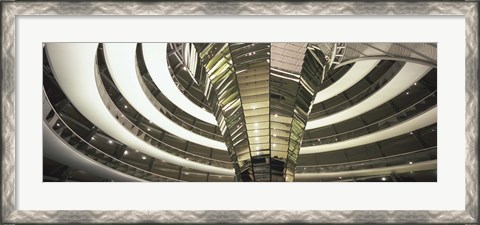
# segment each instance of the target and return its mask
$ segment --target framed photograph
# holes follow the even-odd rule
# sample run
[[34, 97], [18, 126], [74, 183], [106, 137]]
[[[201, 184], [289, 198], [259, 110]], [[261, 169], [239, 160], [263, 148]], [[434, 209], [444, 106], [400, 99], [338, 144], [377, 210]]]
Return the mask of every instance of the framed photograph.
[[248, 2], [241, 1], [215, 2], [205, 1], [183, 2], [18, 2], [2, 2], [2, 223], [457, 223], [478, 223], [478, 9], [478, 2]]

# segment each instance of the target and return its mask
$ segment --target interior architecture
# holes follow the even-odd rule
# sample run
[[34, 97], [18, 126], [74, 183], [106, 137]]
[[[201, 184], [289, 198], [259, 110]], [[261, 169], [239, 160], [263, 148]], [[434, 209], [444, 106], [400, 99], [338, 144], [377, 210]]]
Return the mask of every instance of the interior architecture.
[[43, 47], [43, 182], [341, 182], [437, 182], [437, 43], [260, 43], [45, 43]]

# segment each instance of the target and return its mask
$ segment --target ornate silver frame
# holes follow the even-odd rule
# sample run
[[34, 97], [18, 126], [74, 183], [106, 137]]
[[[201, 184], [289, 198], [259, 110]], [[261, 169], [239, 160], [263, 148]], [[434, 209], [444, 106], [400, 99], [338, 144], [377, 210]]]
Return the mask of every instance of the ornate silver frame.
[[[145, 2], [130, 3], [116, 2], [81, 2], [77, 3], [65, 2], [2, 2], [2, 76], [1, 80], [2, 112], [2, 183], [1, 187], [2, 197], [1, 223], [122, 223], [141, 222], [176, 223], [335, 223], [478, 223], [479, 216], [478, 197], [478, 71], [478, 20], [479, 2], [471, 2], [341, 2], [337, 3], [331, 2], [232, 2], [182, 2], [159, 2], [155, 3]], [[15, 196], [15, 84], [15, 22], [18, 15], [461, 15], [465, 17], [466, 34], [466, 116], [466, 182], [466, 203], [464, 211], [24, 211], [16, 209]]]

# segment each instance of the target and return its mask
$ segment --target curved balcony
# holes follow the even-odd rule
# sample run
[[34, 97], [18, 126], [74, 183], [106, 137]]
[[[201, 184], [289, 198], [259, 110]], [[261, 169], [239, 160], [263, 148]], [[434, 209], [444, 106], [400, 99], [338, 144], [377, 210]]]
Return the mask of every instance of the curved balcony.
[[303, 146], [312, 146], [316, 145], [327, 144], [343, 141], [379, 131], [380, 130], [393, 126], [416, 116], [436, 106], [437, 100], [436, 90], [408, 107], [390, 116], [380, 120], [368, 125], [366, 125], [356, 129], [341, 133], [318, 138], [308, 139], [303, 140]]
[[49, 128], [67, 143], [79, 152], [88, 157], [104, 165], [121, 172], [147, 181], [181, 181], [176, 179], [150, 172], [122, 161], [106, 153], [89, 143], [89, 141], [84, 139], [73, 130], [68, 125], [61, 117], [59, 113], [56, 111], [46, 95], [45, 90], [43, 90], [43, 110], [45, 123], [48, 124]]
[[[213, 159], [199, 155], [194, 154], [183, 150], [174, 146], [168, 144], [148, 133], [138, 126], [127, 117], [119, 108], [111, 98], [105, 87], [103, 82], [99, 71], [96, 72], [95, 78], [97, 83], [97, 85], [100, 96], [109, 112], [117, 119], [117, 121], [133, 134], [142, 140], [157, 148], [164, 150], [166, 152], [178, 157], [189, 160], [199, 163], [213, 166], [218, 167], [230, 169], [232, 168], [231, 162]], [[97, 71], [101, 65], [96, 64]], [[152, 95], [149, 96], [153, 97]]]
[[436, 67], [437, 61], [437, 47], [435, 43], [353, 43], [351, 44], [347, 44], [344, 56], [342, 62], [336, 66], [338, 67], [365, 60], [378, 59], [387, 60], [393, 60], [407, 62], [413, 62], [430, 66]]
[[[142, 55], [141, 51], [141, 47], [137, 47], [137, 65], [140, 71], [137, 75], [140, 85], [143, 91], [149, 100], [152, 104], [156, 108], [169, 119], [174, 122], [178, 124], [184, 128], [201, 135], [219, 141], [223, 141], [223, 136], [214, 132], [209, 131], [196, 126], [174, 114], [161, 103], [161, 97], [163, 97], [164, 101], [169, 101], [163, 94], [156, 86], [149, 73], [145, 65]], [[216, 130], [216, 126], [208, 124], [205, 125], [212, 130]], [[172, 103], [172, 102], [168, 102], [172, 105], [174, 105], [176, 111], [178, 110], [182, 112], [184, 111]], [[145, 80], [147, 80], [151, 85], [146, 84]], [[193, 117], [193, 122], [197, 118]], [[154, 93], [159, 93], [156, 95], [152, 94]]]
[[[362, 91], [357, 93], [353, 96], [347, 98], [346, 100], [324, 109], [320, 109], [315, 111], [312, 110], [309, 116], [309, 119], [316, 119], [325, 116], [333, 114], [341, 111], [364, 100], [384, 86], [387, 83], [399, 72], [403, 65], [403, 63], [399, 62], [394, 62], [388, 70], [382, 72], [382, 76], [375, 81]], [[352, 88], [356, 86], [354, 85]]]
[[336, 172], [358, 170], [379, 168], [386, 167], [402, 165], [411, 165], [417, 162], [421, 162], [426, 161], [437, 159], [437, 147], [435, 146], [405, 153], [393, 155], [377, 158], [372, 159], [341, 163], [330, 164], [316, 165], [301, 166], [297, 166], [296, 173], [317, 173]]
[[[81, 64], [75, 60], [65, 59], [74, 63], [62, 63], [66, 69], [55, 69], [60, 79], [72, 81], [69, 85], [59, 85], [72, 102], [67, 105], [77, 107], [79, 114], [70, 121], [68, 111], [57, 108], [59, 114], [47, 112], [49, 120], [44, 121], [44, 131], [48, 125], [54, 136], [59, 135], [58, 140], [73, 145], [72, 150], [79, 147], [83, 154], [96, 159], [96, 164], [116, 168], [126, 174], [132, 174], [141, 179], [152, 181], [164, 181], [154, 175], [165, 176], [175, 181], [209, 181], [226, 178], [233, 180], [233, 173], [228, 173], [227, 169], [232, 169], [232, 163], [227, 158], [229, 153], [219, 150], [218, 157], [214, 157], [217, 151], [209, 146], [204, 147], [205, 141], [191, 142], [183, 135], [164, 130], [167, 126], [175, 125], [193, 135], [214, 141], [223, 139], [215, 129], [212, 133], [208, 127], [212, 124], [204, 124], [204, 120], [177, 105], [180, 99], [171, 99], [158, 84], [177, 89], [180, 87], [164, 83], [155, 83], [153, 72], [148, 70], [143, 59], [143, 52], [139, 51], [142, 44], [137, 44], [136, 49], [129, 47], [130, 53], [127, 58], [130, 70], [124, 73], [105, 73], [98, 72], [110, 66], [110, 57], [106, 58], [109, 63], [98, 63], [102, 56], [97, 54], [95, 60], [89, 56], [80, 68], [70, 64]], [[382, 101], [382, 96], [389, 101], [363, 112], [355, 117], [345, 119], [322, 127], [313, 128], [304, 136], [310, 138], [304, 140], [300, 154], [305, 155], [315, 153], [315, 160], [304, 160], [303, 166], [299, 163], [295, 172], [299, 175], [309, 176], [314, 174], [338, 176], [338, 172], [353, 173], [360, 170], [380, 171], [390, 167], [403, 166], [419, 166], [429, 160], [436, 159], [436, 147], [410, 151], [437, 144], [429, 142], [425, 144], [424, 139], [418, 137], [417, 130], [427, 125], [418, 125], [428, 117], [428, 126], [436, 125], [436, 84], [426, 90], [411, 82], [410, 88], [397, 95], [392, 94], [388, 98], [376, 92], [384, 87], [390, 79], [398, 85], [405, 85], [401, 81], [392, 79], [394, 75], [381, 73], [372, 75], [374, 71], [370, 70], [365, 79], [375, 81], [374, 83], [362, 81], [357, 86], [353, 85], [346, 88], [349, 100], [345, 101], [340, 95], [325, 100], [321, 110], [319, 105], [311, 112], [321, 118], [345, 112], [356, 113], [359, 104], [369, 107], [375, 102]], [[160, 52], [167, 57], [172, 57], [174, 68], [167, 68], [166, 64], [162, 76], [186, 79], [175, 84], [191, 88], [197, 84], [188, 82], [190, 78], [188, 70], [184, 70], [184, 64], [174, 60], [182, 60], [183, 48], [170, 53]], [[123, 98], [122, 85], [116, 86], [117, 79], [122, 79], [136, 69], [137, 73], [130, 77], [128, 83], [136, 82], [135, 94], [141, 95], [143, 103], [153, 106], [147, 109], [157, 114], [144, 113], [144, 108], [129, 103], [131, 99]], [[389, 130], [388, 142], [417, 139], [418, 146], [406, 145], [411, 147], [396, 151], [389, 145], [382, 146], [378, 144]], [[119, 157], [122, 153], [116, 144], [108, 148], [108, 142], [102, 140], [103, 131], [107, 136], [117, 139], [124, 147], [129, 146], [127, 157]], [[367, 60], [349, 64], [342, 68], [345, 73], [356, 65], [367, 62], [375, 69], [381, 66], [378, 60]], [[100, 132], [97, 141], [92, 141], [82, 133], [98, 125]], [[346, 156], [337, 160], [319, 160], [324, 152], [341, 150], [332, 155]], [[87, 75], [79, 80], [88, 80], [88, 88], [74, 88], [75, 84], [80, 87], [81, 82], [75, 82], [77, 77], [82, 74]], [[75, 126], [85, 120], [92, 121], [92, 124], [79, 128]], [[55, 104], [57, 99], [45, 87], [49, 99]], [[169, 124], [154, 121], [155, 116], [165, 118]], [[327, 78], [342, 76], [339, 67], [337, 71], [332, 71], [332, 76]], [[382, 148], [392, 154], [403, 153], [396, 155], [384, 156]], [[194, 106], [206, 114], [210, 112], [190, 102]], [[185, 95], [195, 93], [200, 90], [185, 90]], [[99, 152], [88, 146], [88, 142], [95, 147], [103, 150]], [[421, 77], [412, 82], [426, 83]], [[85, 103], [80, 104], [74, 99], [83, 98]], [[367, 100], [373, 95], [377, 95], [376, 101]], [[366, 143], [377, 145], [371, 148], [365, 147]], [[382, 71], [393, 70], [392, 68], [385, 66]], [[84, 139], [72, 138], [76, 134]], [[160, 154], [172, 155], [172, 160], [168, 156], [164, 157]], [[346, 162], [345, 159], [362, 160]], [[142, 118], [150, 119], [151, 125], [148, 120], [141, 122]], [[333, 164], [318, 164], [318, 162], [329, 163], [336, 162]], [[98, 95], [97, 99], [92, 98], [92, 94]], [[146, 160], [143, 155], [153, 157]], [[125, 70], [114, 65], [117, 70]], [[416, 135], [408, 135], [411, 130]], [[101, 122], [108, 119], [109, 124]], [[165, 169], [166, 164], [173, 166]], [[100, 116], [88, 116], [93, 113]], [[174, 113], [181, 111], [181, 116]], [[107, 55], [113, 57], [115, 52]], [[435, 168], [432, 163], [429, 168]], [[72, 134], [68, 129], [77, 133]], [[403, 128], [394, 130], [398, 126]], [[120, 165], [122, 162], [128, 166]], [[63, 96], [58, 97], [61, 101]], [[370, 105], [364, 103], [369, 101]], [[64, 128], [69, 125], [69, 129]]]
[[339, 123], [363, 114], [378, 107], [379, 106], [387, 102], [407, 90], [431, 71], [432, 67], [411, 63], [406, 63], [398, 73], [390, 81], [377, 91], [359, 103], [339, 112], [317, 119], [309, 120], [306, 127], [306, 130], [310, 130], [334, 124]]

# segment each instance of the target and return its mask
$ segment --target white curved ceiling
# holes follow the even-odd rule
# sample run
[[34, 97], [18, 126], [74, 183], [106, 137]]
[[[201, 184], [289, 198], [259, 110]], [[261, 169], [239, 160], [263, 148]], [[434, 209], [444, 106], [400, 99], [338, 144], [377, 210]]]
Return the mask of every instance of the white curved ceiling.
[[167, 43], [142, 43], [142, 47], [145, 64], [153, 81], [160, 90], [169, 100], [177, 105], [181, 109], [187, 113], [203, 121], [213, 125], [217, 125], [217, 122], [213, 114], [203, 109], [188, 99], [176, 86], [169, 72], [167, 64]]
[[[138, 72], [136, 64], [136, 43], [104, 43], [104, 51], [107, 65], [111, 76], [115, 84], [121, 93], [130, 104], [140, 113], [146, 118], [164, 130], [181, 138], [194, 143], [208, 147], [226, 151], [227, 149], [225, 143], [205, 137], [184, 128], [178, 124], [172, 121], [157, 109], [150, 101], [145, 94], [139, 82], [137, 75]], [[168, 89], [177, 89], [175, 85], [173, 85]], [[161, 86], [171, 86], [168, 84], [164, 84]], [[175, 104], [181, 101], [174, 101]], [[159, 55], [166, 55], [164, 53]]]
[[46, 46], [49, 59], [53, 72], [58, 83], [68, 98], [81, 114], [107, 134], [127, 145], [131, 148], [135, 149], [155, 158], [177, 165], [218, 174], [233, 175], [233, 170], [198, 163], [178, 157], [156, 148], [140, 139], [131, 133], [113, 117], [105, 106], [99, 94], [95, 78], [95, 69], [94, 69], [96, 53], [98, 45], [97, 43], [49, 43]]
[[406, 63], [398, 73], [385, 85], [379, 90], [361, 102], [342, 111], [317, 119], [307, 121], [306, 130], [309, 130], [334, 124], [353, 118], [371, 110], [389, 101], [406, 90], [430, 71], [433, 67], [414, 63]]
[[368, 144], [380, 141], [413, 131], [436, 123], [437, 121], [437, 107], [435, 107], [413, 118], [392, 127], [388, 128], [372, 133], [355, 138], [350, 139], [329, 144], [325, 144], [314, 146], [302, 147], [300, 150], [300, 154], [309, 154], [325, 152], [334, 151], [357, 146]]
[[323, 90], [318, 92], [315, 98], [314, 103], [315, 104], [322, 102], [331, 98], [339, 94], [340, 94], [360, 81], [374, 69], [381, 60], [366, 60], [364, 61], [358, 62], [353, 65], [346, 74], [345, 74], [338, 80]]

